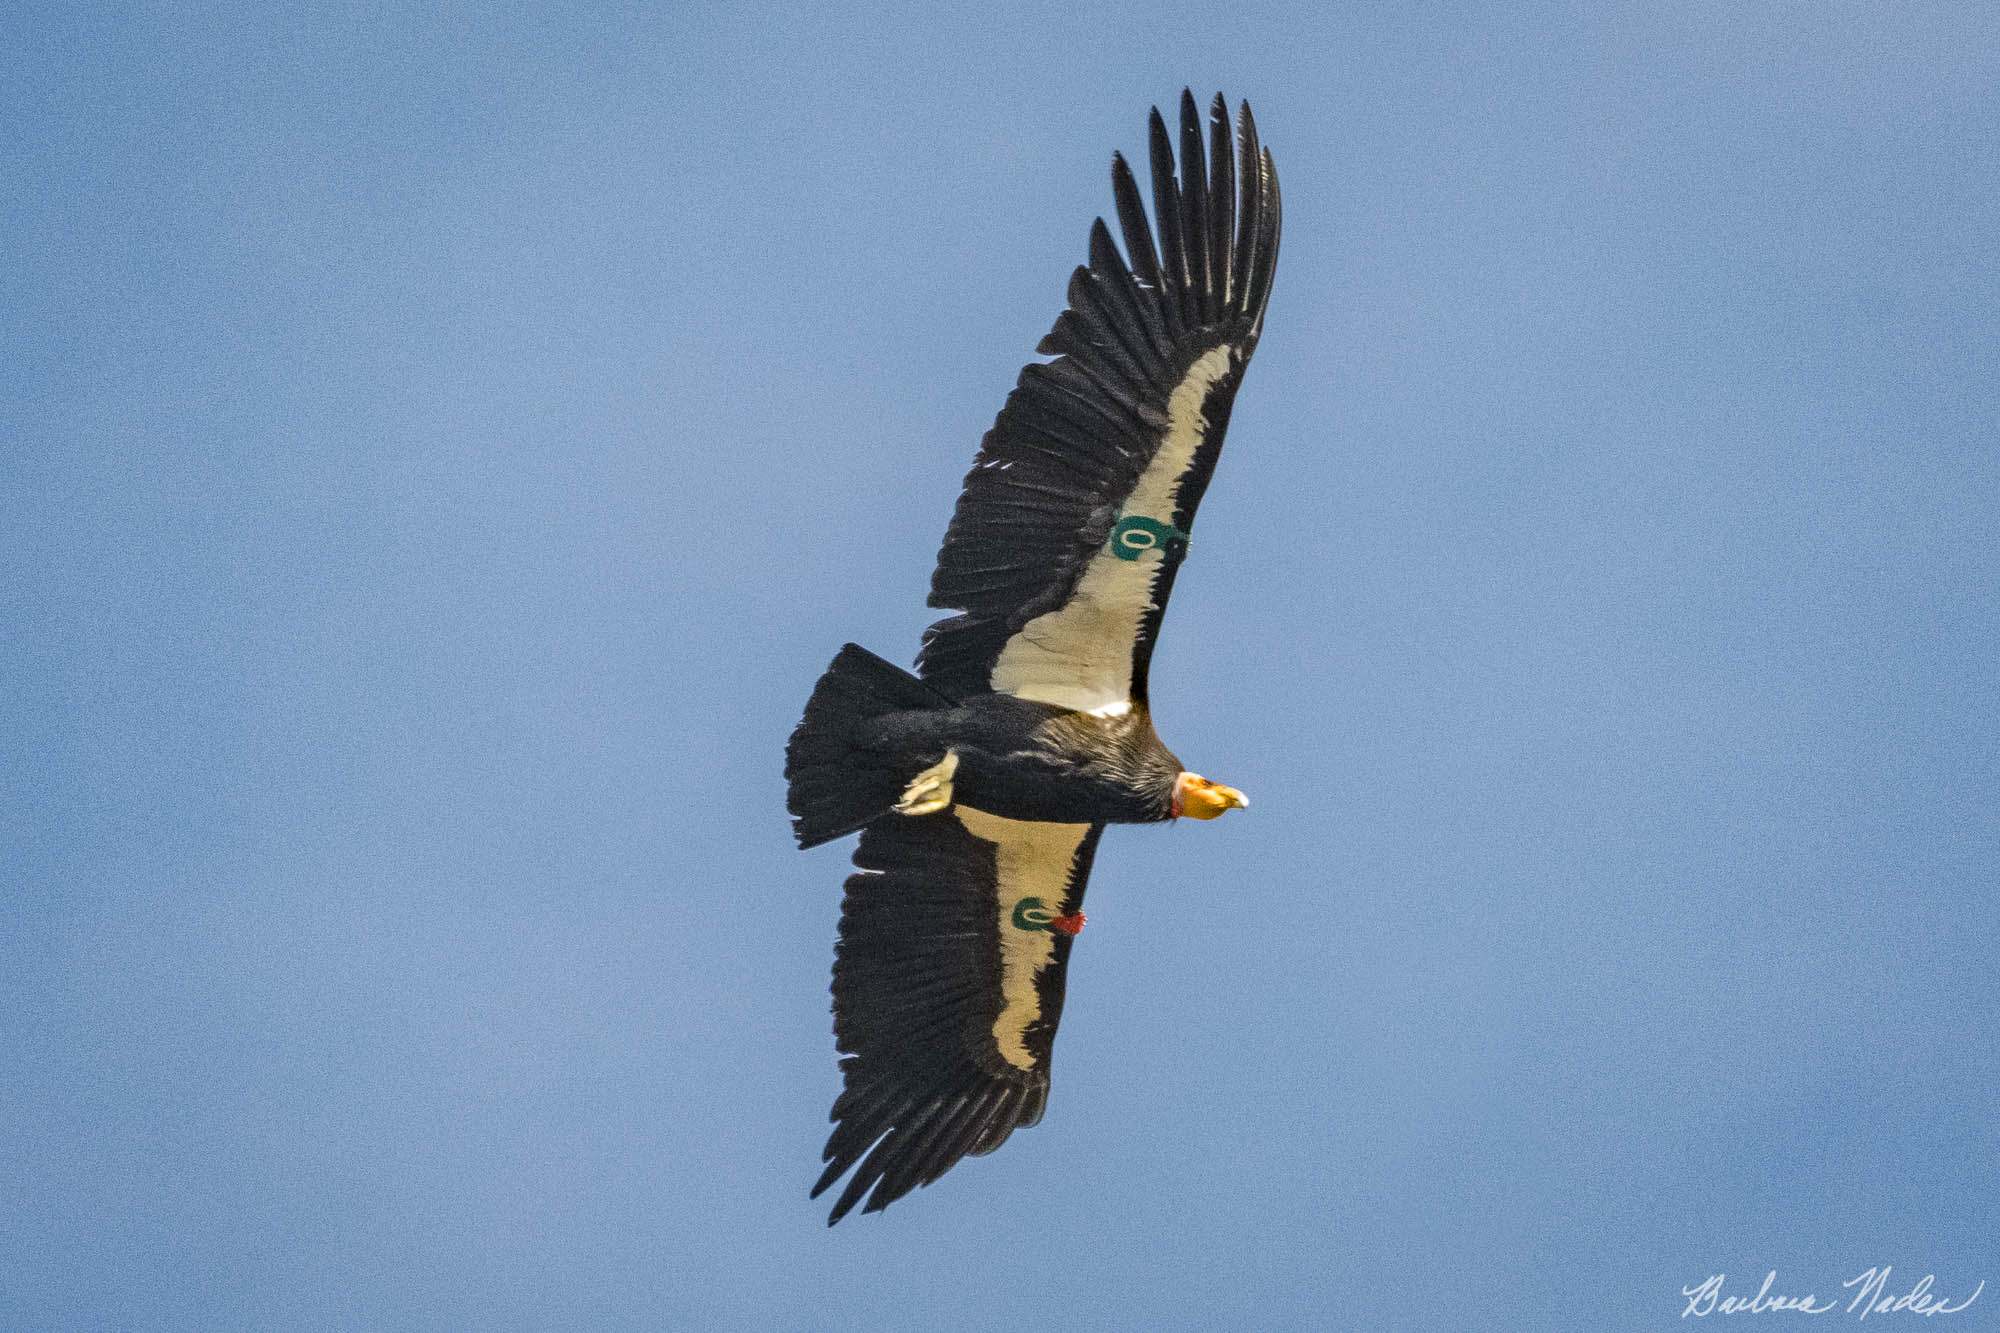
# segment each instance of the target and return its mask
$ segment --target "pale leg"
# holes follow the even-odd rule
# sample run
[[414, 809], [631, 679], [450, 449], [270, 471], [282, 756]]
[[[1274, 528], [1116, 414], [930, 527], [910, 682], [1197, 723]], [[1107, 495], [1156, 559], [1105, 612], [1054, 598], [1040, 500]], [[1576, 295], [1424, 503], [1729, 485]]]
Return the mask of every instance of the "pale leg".
[[913, 816], [932, 814], [947, 809], [953, 801], [953, 780], [958, 764], [956, 752], [948, 751], [942, 760], [918, 774], [906, 787], [901, 798], [894, 807], [897, 812]]

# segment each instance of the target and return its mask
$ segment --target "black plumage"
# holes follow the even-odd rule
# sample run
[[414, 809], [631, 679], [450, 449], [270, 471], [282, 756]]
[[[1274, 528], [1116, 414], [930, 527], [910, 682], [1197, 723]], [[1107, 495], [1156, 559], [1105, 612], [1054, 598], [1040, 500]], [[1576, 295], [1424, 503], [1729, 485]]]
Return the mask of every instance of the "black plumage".
[[1151, 217], [1126, 159], [1112, 158], [1113, 197], [1124, 253], [1101, 218], [1089, 230], [1088, 261], [1070, 276], [1067, 307], [1036, 350], [1053, 359], [1026, 366], [968, 473], [933, 574], [929, 604], [957, 612], [929, 627], [914, 676], [850, 643], [816, 686], [787, 752], [788, 803], [802, 847], [862, 831], [847, 884], [832, 989], [844, 1081], [815, 1197], [851, 1172], [830, 1217], [878, 1209], [1039, 1120], [1046, 1104], [1051, 1050], [1090, 866], [1105, 824], [1216, 816], [1243, 796], [1185, 771], [1155, 733], [1145, 690], [1154, 640], [1267, 305], [1281, 226], [1277, 176], [1246, 104], [1232, 145], [1226, 102], [1214, 99], [1206, 139], [1192, 94], [1182, 94], [1177, 143], [1157, 110], [1150, 119]]

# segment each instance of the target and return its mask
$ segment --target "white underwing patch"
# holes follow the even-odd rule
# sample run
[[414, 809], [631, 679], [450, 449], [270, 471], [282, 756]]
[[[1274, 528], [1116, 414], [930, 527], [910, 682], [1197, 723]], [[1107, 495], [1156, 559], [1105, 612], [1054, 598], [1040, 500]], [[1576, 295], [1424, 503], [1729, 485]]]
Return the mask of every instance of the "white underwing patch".
[[[1154, 606], [1153, 595], [1167, 551], [1155, 547], [1128, 559], [1102, 549], [1094, 554], [1073, 594], [1062, 607], [1034, 618], [1005, 644], [990, 674], [993, 690], [1106, 717], [1100, 710], [1130, 705], [1133, 655], [1141, 623]], [[1203, 441], [1207, 427], [1202, 410], [1211, 389], [1232, 368], [1233, 347], [1226, 345], [1212, 349], [1195, 362], [1169, 399], [1168, 428], [1155, 455], [1121, 508], [1121, 517], [1143, 516], [1170, 527], [1177, 511], [1180, 486]]]
[[1042, 1015], [1037, 977], [1053, 958], [1056, 938], [1046, 928], [1024, 929], [1015, 926], [1016, 911], [1027, 898], [1039, 899], [1050, 911], [1059, 910], [1070, 880], [1078, 850], [1090, 825], [1009, 820], [961, 804], [954, 809], [957, 817], [970, 834], [996, 847], [997, 918], [995, 923], [1002, 965], [1002, 1005], [991, 1032], [1001, 1057], [1022, 1070], [1034, 1069], [1036, 1063], [1025, 1045], [1025, 1030]]

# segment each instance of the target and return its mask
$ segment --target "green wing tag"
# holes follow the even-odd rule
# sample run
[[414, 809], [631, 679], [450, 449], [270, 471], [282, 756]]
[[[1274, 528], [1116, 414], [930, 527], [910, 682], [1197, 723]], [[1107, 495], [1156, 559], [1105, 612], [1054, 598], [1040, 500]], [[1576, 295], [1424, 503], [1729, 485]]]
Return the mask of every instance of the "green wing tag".
[[1055, 919], [1056, 914], [1048, 909], [1039, 897], [1023, 897], [1017, 904], [1012, 914], [1012, 923], [1015, 928], [1026, 931], [1045, 931], [1049, 929], [1049, 923]]
[[1184, 553], [1190, 537], [1186, 531], [1143, 515], [1131, 515], [1120, 519], [1111, 531], [1108, 545], [1111, 553], [1121, 560], [1136, 561], [1146, 551], [1160, 549], [1176, 555]]

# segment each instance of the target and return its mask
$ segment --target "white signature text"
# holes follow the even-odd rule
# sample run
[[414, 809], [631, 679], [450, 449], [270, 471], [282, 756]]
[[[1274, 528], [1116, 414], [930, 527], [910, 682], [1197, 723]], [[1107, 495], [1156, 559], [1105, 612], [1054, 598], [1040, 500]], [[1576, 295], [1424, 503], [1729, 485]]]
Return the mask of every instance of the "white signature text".
[[1900, 1313], [1927, 1316], [1955, 1314], [1971, 1306], [1983, 1291], [1984, 1280], [1964, 1299], [1954, 1304], [1947, 1296], [1933, 1294], [1934, 1275], [1927, 1274], [1904, 1292], [1889, 1288], [1892, 1265], [1874, 1266], [1840, 1284], [1853, 1295], [1821, 1299], [1816, 1293], [1794, 1294], [1775, 1293], [1776, 1270], [1769, 1271], [1754, 1296], [1724, 1295], [1726, 1274], [1712, 1274], [1699, 1284], [1681, 1289], [1687, 1303], [1681, 1318], [1725, 1314], [1791, 1312], [1805, 1314], [1826, 1314], [1838, 1309], [1864, 1320], [1870, 1316]]

